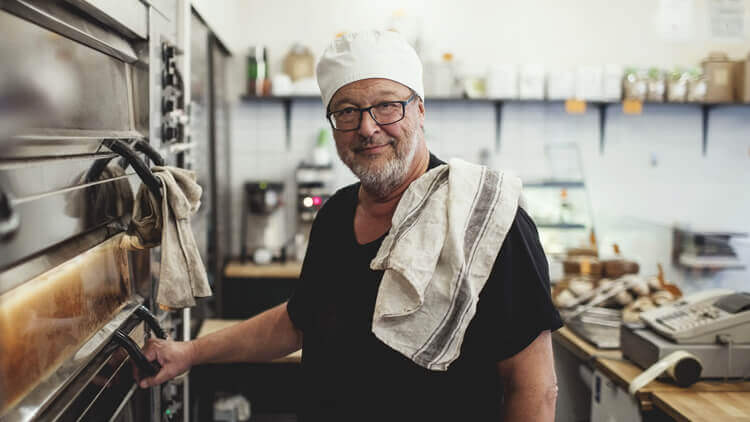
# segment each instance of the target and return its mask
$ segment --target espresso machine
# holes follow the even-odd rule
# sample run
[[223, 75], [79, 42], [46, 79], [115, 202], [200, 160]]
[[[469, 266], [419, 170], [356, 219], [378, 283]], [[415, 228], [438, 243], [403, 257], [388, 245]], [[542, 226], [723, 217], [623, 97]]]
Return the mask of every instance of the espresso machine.
[[297, 259], [301, 261], [304, 257], [312, 224], [318, 211], [320, 210], [331, 194], [330, 184], [333, 179], [333, 169], [331, 165], [315, 165], [302, 162], [298, 167], [296, 171], [297, 195], [298, 230], [295, 236], [295, 247]]

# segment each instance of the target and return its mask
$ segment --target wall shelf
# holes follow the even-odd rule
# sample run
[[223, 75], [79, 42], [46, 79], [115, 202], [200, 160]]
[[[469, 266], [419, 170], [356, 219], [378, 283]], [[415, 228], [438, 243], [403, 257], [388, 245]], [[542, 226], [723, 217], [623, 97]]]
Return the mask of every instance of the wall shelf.
[[547, 188], [570, 189], [581, 189], [585, 187], [584, 181], [577, 181], [555, 180], [544, 180], [540, 181], [533, 181], [535, 182], [524, 183], [523, 188]]
[[307, 102], [316, 101], [321, 102], [320, 96], [269, 96], [248, 96], [246, 95], [241, 97], [241, 101], [249, 103], [255, 102], [266, 103], [276, 103], [281, 102], [283, 107], [285, 128], [285, 146], [287, 150], [291, 150], [291, 104], [296, 101], [303, 101]]
[[[435, 103], [462, 103], [493, 104], [495, 108], [495, 135], [496, 145], [499, 149], [501, 140], [502, 118], [502, 111], [504, 104], [555, 104], [565, 108], [566, 100], [536, 100], [447, 97], [429, 98], [425, 100], [426, 104]], [[685, 103], [663, 102], [642, 102], [643, 111], [637, 114], [626, 113], [635, 119], [640, 114], [646, 112], [646, 108], [663, 107], [668, 107], [672, 106], [690, 108], [700, 108], [702, 119], [702, 152], [704, 156], [707, 151], [707, 141], [709, 126], [709, 115], [711, 110], [718, 107], [746, 107], [750, 110], [750, 103]], [[320, 96], [293, 96], [241, 96], [241, 102], [281, 102], [284, 110], [287, 149], [290, 145], [291, 103], [297, 101], [320, 101]], [[610, 107], [617, 105], [622, 106], [626, 103], [620, 101], [585, 101], [584, 109], [589, 106], [596, 109], [599, 117], [599, 137], [600, 153], [603, 155], [606, 137], [607, 112]]]
[[548, 223], [540, 222], [535, 225], [539, 228], [546, 229], [556, 229], [573, 230], [577, 230], [586, 229], [587, 227], [586, 225], [573, 223]]

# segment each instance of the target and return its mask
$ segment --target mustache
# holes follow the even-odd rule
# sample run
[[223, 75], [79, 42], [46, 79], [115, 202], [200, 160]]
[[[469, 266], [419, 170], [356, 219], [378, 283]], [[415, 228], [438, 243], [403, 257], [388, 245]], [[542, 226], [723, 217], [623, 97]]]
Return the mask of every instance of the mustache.
[[365, 150], [365, 149], [385, 145], [390, 144], [394, 145], [397, 142], [395, 138], [388, 138], [384, 141], [380, 141], [376, 140], [372, 137], [362, 138], [352, 148], [353, 151], [358, 152]]

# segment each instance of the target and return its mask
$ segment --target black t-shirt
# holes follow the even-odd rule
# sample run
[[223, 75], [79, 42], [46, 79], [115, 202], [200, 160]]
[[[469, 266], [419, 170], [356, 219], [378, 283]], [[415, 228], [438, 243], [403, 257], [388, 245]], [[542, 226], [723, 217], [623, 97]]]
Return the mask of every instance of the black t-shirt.
[[[557, 329], [563, 325], [550, 297], [548, 267], [534, 223], [520, 207], [502, 246], [488, 280], [480, 294], [476, 313], [467, 329], [459, 357], [443, 372], [424, 369], [377, 339], [371, 331], [372, 318], [378, 289], [383, 273], [369, 268], [385, 236], [363, 245], [357, 243], [354, 233], [354, 217], [358, 199], [359, 184], [353, 184], [340, 190], [328, 200], [314, 221], [298, 287], [289, 301], [287, 309], [293, 324], [303, 332], [302, 385], [301, 421], [423, 420], [496, 421], [500, 418], [502, 395], [501, 381], [498, 376], [497, 363], [516, 354], [532, 342], [542, 331]], [[430, 169], [443, 163], [431, 155]]]

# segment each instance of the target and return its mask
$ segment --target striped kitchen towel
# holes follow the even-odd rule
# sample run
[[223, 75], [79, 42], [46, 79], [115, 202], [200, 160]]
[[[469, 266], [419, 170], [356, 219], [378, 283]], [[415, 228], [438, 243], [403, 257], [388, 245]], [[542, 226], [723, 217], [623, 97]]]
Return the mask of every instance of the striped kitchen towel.
[[444, 371], [459, 355], [466, 328], [475, 314], [479, 294], [488, 278], [500, 249], [516, 215], [522, 188], [520, 179], [506, 172], [496, 171], [454, 158], [449, 163], [432, 169], [411, 184], [402, 197], [392, 219], [392, 226], [370, 266], [374, 270], [385, 270], [378, 292], [372, 326], [373, 333], [387, 345], [426, 369]]

